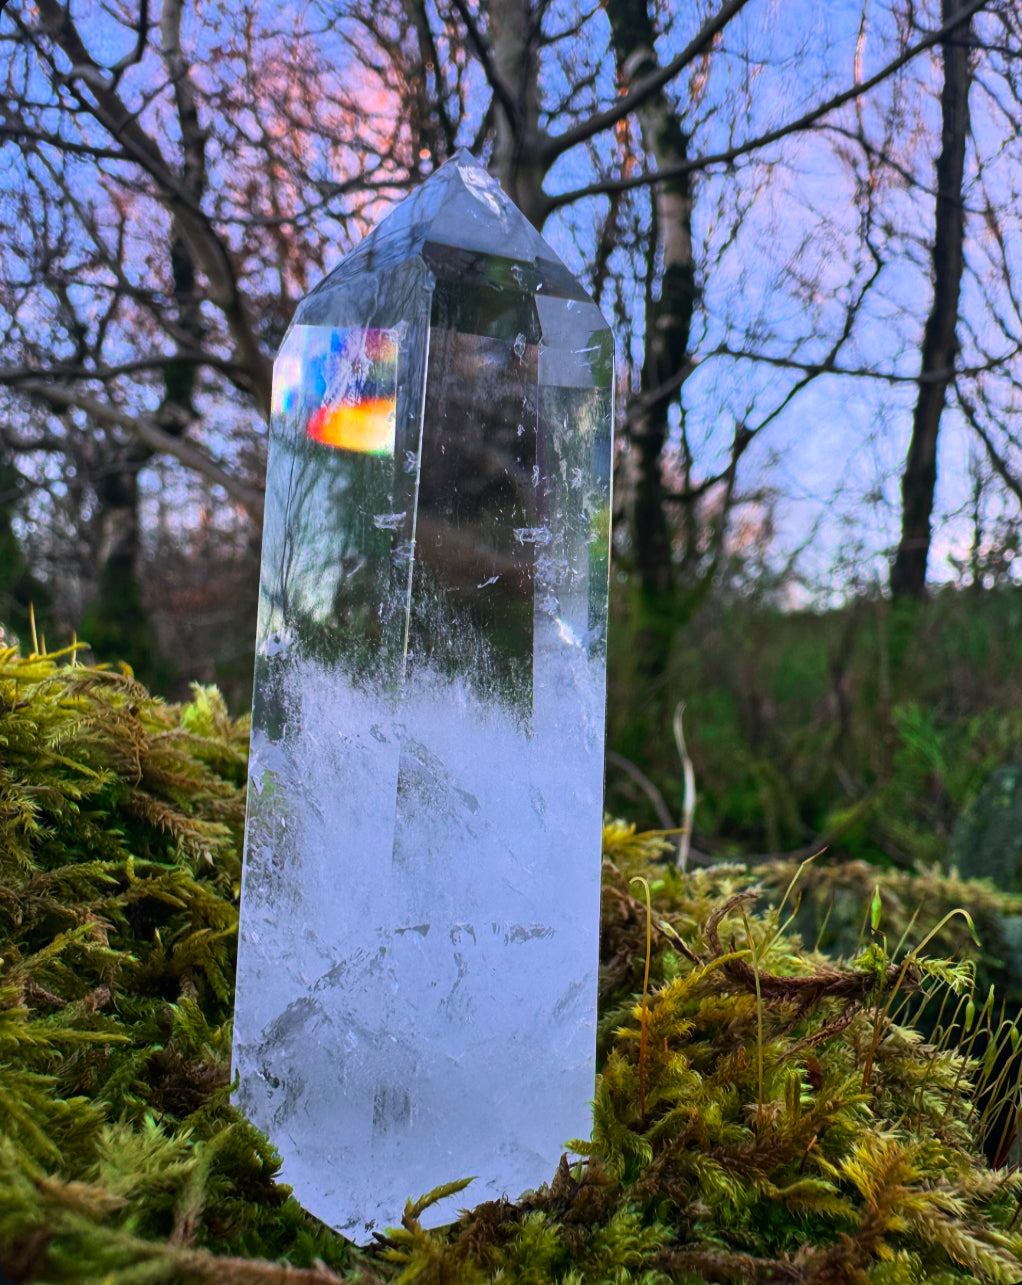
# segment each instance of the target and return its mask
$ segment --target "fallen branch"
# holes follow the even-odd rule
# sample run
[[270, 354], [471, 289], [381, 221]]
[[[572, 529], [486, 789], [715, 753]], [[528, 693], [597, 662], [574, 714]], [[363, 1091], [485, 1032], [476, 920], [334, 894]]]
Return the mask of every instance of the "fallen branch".
[[[863, 1005], [877, 990], [877, 977], [870, 972], [822, 967], [809, 974], [798, 976], [780, 976], [761, 970], [757, 973], [742, 958], [728, 958], [720, 970], [737, 986], [752, 993], [758, 992], [766, 999], [795, 1002], [803, 1013], [824, 999], [838, 999]], [[719, 924], [740, 907], [758, 898], [759, 892], [752, 890], [735, 894], [716, 909], [707, 921], [705, 932], [712, 959], [736, 954], [722, 947], [719, 936]], [[907, 989], [918, 989], [921, 979], [918, 969], [911, 965], [890, 963], [885, 970], [881, 992], [886, 993], [901, 982]]]

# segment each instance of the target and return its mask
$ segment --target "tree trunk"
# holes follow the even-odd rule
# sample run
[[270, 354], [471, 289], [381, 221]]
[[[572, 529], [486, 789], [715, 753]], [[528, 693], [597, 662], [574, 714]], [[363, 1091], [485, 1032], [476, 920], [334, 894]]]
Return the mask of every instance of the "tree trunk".
[[[548, 202], [542, 188], [547, 166], [536, 143], [539, 137], [539, 100], [538, 17], [530, 0], [491, 0], [489, 8], [493, 60], [496, 72], [508, 91], [509, 103], [504, 105], [497, 97], [495, 137], [491, 169], [504, 190], [534, 226], [541, 230], [548, 213]], [[512, 102], [514, 113], [508, 109]]]
[[[643, 765], [657, 761], [669, 739], [675, 699], [669, 671], [676, 632], [693, 607], [679, 591], [663, 471], [663, 455], [668, 435], [668, 411], [678, 395], [676, 378], [686, 363], [696, 292], [691, 230], [692, 198], [688, 174], [658, 182], [650, 190], [651, 210], [644, 312], [644, 348], [640, 390], [642, 413], [633, 422], [630, 437], [636, 464], [631, 519], [634, 578], [629, 635], [623, 642], [619, 667], [628, 696], [624, 722], [613, 731], [615, 742], [629, 758]], [[607, 9], [619, 78], [624, 89], [658, 68], [650, 0], [608, 0]], [[662, 89], [648, 96], [636, 110], [643, 150], [659, 172], [686, 161], [689, 143], [675, 107]]]
[[110, 461], [96, 487], [100, 519], [100, 546], [97, 559], [100, 569], [97, 591], [81, 622], [81, 633], [99, 661], [128, 660], [140, 679], [150, 685], [161, 686], [169, 676], [166, 665], [161, 664], [152, 630], [143, 604], [139, 579], [138, 473], [150, 455], [144, 446], [125, 450]]
[[[923, 338], [919, 391], [914, 414], [910, 444], [902, 478], [902, 524], [900, 542], [891, 568], [890, 587], [894, 599], [917, 599], [925, 596], [927, 563], [931, 539], [931, 520], [937, 477], [937, 453], [939, 429], [956, 356], [959, 295], [964, 261], [963, 245], [965, 224], [963, 182], [969, 120], [968, 99], [971, 76], [969, 61], [971, 19], [956, 27], [942, 45], [944, 77], [941, 95], [942, 145], [936, 168], [935, 236], [932, 256], [934, 295]], [[964, 6], [964, 0], [942, 0], [942, 22], [949, 23]]]
[[[160, 661], [156, 641], [143, 602], [140, 580], [140, 533], [138, 475], [156, 452], [137, 440], [120, 450], [112, 445], [109, 463], [96, 488], [100, 519], [99, 581], [95, 599], [87, 611], [82, 626], [99, 659], [128, 659], [148, 685], [160, 687], [170, 672]], [[169, 256], [176, 324], [176, 351], [163, 368], [164, 396], [156, 416], [159, 426], [173, 437], [181, 437], [196, 415], [193, 399], [197, 354], [201, 352], [205, 333], [195, 259], [180, 217], [174, 216]], [[179, 181], [196, 210], [201, 206], [207, 179], [204, 130], [201, 125], [188, 64], [181, 47], [182, 0], [167, 0], [161, 11], [161, 47], [175, 97], [181, 127], [183, 158]]]
[[[692, 198], [689, 175], [685, 174], [656, 184], [650, 192], [653, 205], [645, 311], [645, 346], [641, 385], [647, 407], [631, 435], [638, 454], [633, 533], [637, 574], [644, 597], [661, 601], [672, 594], [675, 581], [662, 471], [662, 455], [667, 439], [669, 406], [677, 395], [676, 388], [658, 397], [657, 393], [682, 370], [688, 350], [696, 293], [691, 231]], [[609, 0], [607, 7], [619, 73], [628, 84], [656, 70], [655, 29], [646, 0]], [[661, 171], [687, 159], [688, 140], [669, 97], [662, 90], [646, 100], [637, 112], [643, 147]]]

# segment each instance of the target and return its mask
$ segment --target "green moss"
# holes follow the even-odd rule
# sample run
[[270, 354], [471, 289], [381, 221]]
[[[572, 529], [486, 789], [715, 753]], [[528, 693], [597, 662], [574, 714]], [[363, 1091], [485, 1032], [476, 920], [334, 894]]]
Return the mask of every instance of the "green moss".
[[[514, 1201], [484, 1203], [447, 1230], [423, 1230], [420, 1212], [445, 1189], [408, 1205], [401, 1225], [371, 1251], [359, 1251], [303, 1212], [280, 1183], [273, 1148], [229, 1106], [230, 1027], [247, 727], [230, 721], [214, 689], [197, 689], [186, 706], [164, 706], [125, 673], [0, 652], [0, 1118], [0, 1264], [11, 1279], [44, 1285], [381, 1282], [640, 1282], [795, 1281], [809, 1283], [1013, 1281], [1019, 1279], [1018, 1176], [990, 1169], [981, 1157], [973, 1091], [984, 1070], [948, 1041], [927, 1045], [897, 1012], [903, 995], [967, 1003], [968, 967], [894, 951], [895, 897], [885, 884], [868, 948], [849, 966], [808, 951], [783, 927], [780, 890], [761, 900], [748, 869], [726, 865], [684, 876], [660, 864], [670, 840], [614, 822], [606, 829], [599, 1044], [592, 1137], [576, 1140], [547, 1185]], [[962, 880], [940, 887], [934, 906], [972, 903], [978, 888]], [[649, 989], [643, 1000], [648, 911], [632, 880], [642, 877], [651, 889]], [[976, 1002], [970, 1030], [989, 1022], [989, 1007]]]

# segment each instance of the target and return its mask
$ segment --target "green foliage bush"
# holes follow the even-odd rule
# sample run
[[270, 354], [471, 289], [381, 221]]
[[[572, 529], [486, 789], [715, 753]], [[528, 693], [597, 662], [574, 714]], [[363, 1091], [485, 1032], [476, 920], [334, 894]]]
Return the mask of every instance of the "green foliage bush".
[[[609, 744], [652, 778], [677, 816], [684, 787], [669, 725], [676, 702], [686, 702], [685, 729], [699, 787], [695, 845], [719, 857], [784, 852], [825, 843], [839, 856], [907, 867], [944, 860], [954, 824], [996, 766], [1017, 758], [1022, 740], [1022, 592], [1011, 587], [988, 591], [943, 590], [926, 602], [893, 607], [887, 599], [862, 597], [830, 611], [783, 611], [754, 598], [712, 599], [676, 632], [669, 665], [657, 685], [639, 689], [629, 681], [630, 622], [619, 610], [610, 653]], [[623, 773], [610, 773], [610, 806], [657, 825], [647, 801]]]
[[[0, 1260], [12, 1280], [52, 1285], [196, 1285], [200, 1283], [461, 1282], [793, 1282], [799, 1285], [1020, 1280], [1022, 1179], [983, 1162], [973, 1089], [982, 1071], [944, 1041], [928, 1045], [897, 1017], [902, 1001], [927, 992], [969, 1005], [970, 965], [895, 951], [882, 934], [896, 902], [881, 892], [856, 962], [843, 966], [803, 949], [778, 910], [759, 909], [753, 872], [725, 865], [683, 876], [662, 862], [668, 841], [613, 822], [606, 829], [598, 1081], [592, 1138], [576, 1140], [546, 1187], [511, 1201], [485, 1203], [447, 1230], [425, 1231], [418, 1218], [429, 1196], [407, 1206], [401, 1226], [362, 1251], [305, 1215], [280, 1183], [273, 1149], [229, 1105], [230, 1008], [237, 916], [247, 727], [229, 719], [215, 690], [196, 688], [190, 703], [167, 707], [125, 672], [77, 666], [72, 657], [24, 657], [0, 650]], [[938, 891], [931, 915], [975, 891], [963, 883]], [[992, 1020], [985, 1004], [969, 1029]]]

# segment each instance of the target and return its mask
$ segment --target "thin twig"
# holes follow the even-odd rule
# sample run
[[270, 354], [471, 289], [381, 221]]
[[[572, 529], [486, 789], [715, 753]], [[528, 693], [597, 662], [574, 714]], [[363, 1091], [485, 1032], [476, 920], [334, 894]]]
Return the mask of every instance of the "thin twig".
[[683, 725], [684, 702], [679, 702], [675, 710], [673, 724], [674, 736], [684, 775], [684, 789], [682, 823], [680, 829], [677, 862], [678, 869], [684, 872], [687, 868], [691, 840], [695, 803], [695, 781], [694, 768], [685, 743]]
[[642, 883], [645, 892], [646, 906], [646, 935], [645, 966], [642, 997], [640, 1047], [638, 1067], [639, 1081], [640, 1113], [643, 1130], [646, 1126], [645, 1081], [645, 1073], [648, 1021], [648, 988], [651, 956], [652, 936], [652, 914], [650, 889], [647, 880], [641, 876], [635, 876], [629, 883]]
[[607, 750], [606, 759], [608, 764], [626, 773], [642, 789], [649, 799], [656, 813], [662, 829], [673, 831], [676, 827], [662, 794], [650, 778], [630, 760], [612, 750]]

